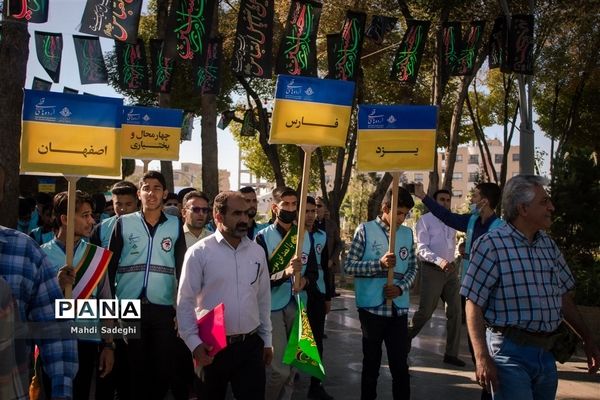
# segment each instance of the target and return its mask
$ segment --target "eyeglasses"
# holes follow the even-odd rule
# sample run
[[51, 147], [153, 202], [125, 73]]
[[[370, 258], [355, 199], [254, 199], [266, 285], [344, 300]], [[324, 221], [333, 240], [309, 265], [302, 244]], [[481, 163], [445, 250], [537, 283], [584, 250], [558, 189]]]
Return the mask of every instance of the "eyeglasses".
[[194, 213], [199, 213], [208, 214], [211, 210], [211, 208], [207, 207], [200, 207], [194, 206], [192, 207], [188, 207], [187, 209], [192, 211]]
[[317, 204], [316, 206], [317, 208], [321, 208], [324, 206], [321, 204]]

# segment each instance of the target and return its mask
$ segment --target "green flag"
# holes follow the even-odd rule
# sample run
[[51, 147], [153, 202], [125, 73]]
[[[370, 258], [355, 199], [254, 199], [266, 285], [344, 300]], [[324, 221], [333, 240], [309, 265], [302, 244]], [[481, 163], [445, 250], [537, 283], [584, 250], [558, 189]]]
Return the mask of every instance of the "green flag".
[[305, 307], [298, 295], [296, 297], [298, 306], [297, 313], [283, 359], [284, 363], [292, 366], [303, 372], [315, 377], [318, 379], [323, 380], [325, 376], [324, 368], [320, 358], [317, 346], [310, 326]]

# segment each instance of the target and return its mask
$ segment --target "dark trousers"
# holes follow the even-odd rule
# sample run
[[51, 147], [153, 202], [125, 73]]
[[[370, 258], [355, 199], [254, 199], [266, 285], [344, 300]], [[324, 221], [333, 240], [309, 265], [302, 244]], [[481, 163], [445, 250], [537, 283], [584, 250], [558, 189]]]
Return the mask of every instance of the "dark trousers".
[[173, 307], [153, 304], [142, 304], [141, 311], [141, 339], [129, 339], [127, 347], [128, 369], [130, 384], [130, 399], [153, 399], [162, 400], [165, 396], [173, 379], [175, 371], [175, 364], [176, 334], [174, 321], [175, 311]]
[[[73, 400], [87, 400], [92, 397], [90, 393], [92, 386], [95, 386], [95, 398], [99, 400], [112, 400], [114, 392], [114, 374], [112, 372], [102, 379], [99, 375], [98, 367], [99, 345], [97, 342], [77, 340], [78, 362], [78, 370], [73, 381]], [[49, 400], [51, 397], [51, 380], [44, 370], [42, 376], [44, 391]], [[96, 379], [95, 385], [92, 385], [92, 379]]]
[[230, 344], [214, 356], [213, 363], [203, 368], [204, 380], [195, 377], [195, 384], [198, 398], [216, 400], [225, 399], [228, 383], [231, 383], [233, 394], [237, 400], [257, 400], [264, 399], [266, 378], [265, 367], [263, 360], [264, 342], [257, 334], [253, 334], [243, 341]]
[[[323, 362], [323, 340], [325, 324], [325, 319], [326, 315], [325, 310], [325, 295], [317, 290], [312, 290], [307, 293], [307, 304], [306, 309], [308, 318], [313, 334], [322, 362]], [[311, 377], [311, 387], [320, 385], [321, 381], [315, 377]]]
[[361, 400], [371, 400], [377, 398], [377, 384], [382, 354], [382, 342], [385, 343], [390, 371], [392, 376], [392, 391], [394, 400], [408, 400], [410, 396], [410, 380], [407, 361], [407, 346], [408, 336], [407, 315], [389, 317], [377, 316], [359, 308], [359, 316], [363, 336], [362, 340], [363, 360], [361, 379]]

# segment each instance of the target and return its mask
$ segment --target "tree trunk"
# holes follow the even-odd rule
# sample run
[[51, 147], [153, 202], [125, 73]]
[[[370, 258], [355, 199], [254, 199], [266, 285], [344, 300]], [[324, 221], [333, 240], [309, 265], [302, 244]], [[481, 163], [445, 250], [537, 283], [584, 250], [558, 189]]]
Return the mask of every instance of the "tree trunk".
[[368, 220], [374, 219], [379, 213], [381, 206], [381, 202], [392, 182], [393, 178], [391, 174], [386, 172], [378, 183], [374, 192], [370, 194], [368, 201]]
[[0, 146], [0, 176], [4, 175], [4, 180], [0, 179], [0, 207], [2, 211], [0, 215], [0, 225], [15, 228], [18, 217], [20, 149], [21, 127], [23, 96], [23, 88], [25, 84], [27, 64], [29, 52], [29, 35], [26, 24], [7, 18], [0, 26], [0, 76], [5, 77], [0, 80], [0, 125], [2, 129], [2, 146]]
[[449, 190], [452, 190], [452, 181], [454, 166], [455, 166], [457, 150], [459, 142], [459, 134], [463, 108], [464, 103], [468, 93], [468, 90], [472, 77], [465, 76], [461, 80], [458, 97], [453, 110], [449, 135], [449, 144], [446, 153], [446, 170], [443, 181], [442, 188]]
[[[169, 0], [157, 0], [157, 31], [159, 37], [164, 39], [166, 36], [166, 30], [168, 18]], [[165, 179], [167, 186], [167, 190], [172, 193], [175, 193], [174, 186], [173, 167], [171, 161], [161, 161], [160, 166], [161, 172]], [[170, 105], [170, 94], [160, 93], [158, 99], [160, 108], [168, 108]]]
[[203, 95], [201, 99], [201, 129], [202, 151], [202, 189], [212, 200], [219, 192], [218, 155], [217, 131], [216, 124], [217, 115], [216, 104], [216, 95]]

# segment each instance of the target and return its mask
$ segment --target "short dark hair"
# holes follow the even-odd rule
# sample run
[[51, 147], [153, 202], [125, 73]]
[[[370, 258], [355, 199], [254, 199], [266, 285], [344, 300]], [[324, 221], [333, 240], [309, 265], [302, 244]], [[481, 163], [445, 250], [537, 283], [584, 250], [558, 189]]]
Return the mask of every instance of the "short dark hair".
[[185, 195], [190, 192], [196, 191], [196, 189], [192, 187], [188, 187], [180, 190], [177, 194], [178, 200], [180, 203], [184, 203], [185, 202], [184, 199]]
[[104, 193], [103, 193], [98, 192], [91, 195], [94, 204], [93, 209], [93, 213], [96, 214], [101, 214], [104, 210], [106, 206], [106, 199]]
[[[53, 201], [53, 212], [55, 220], [57, 225], [60, 226], [60, 215], [67, 215], [68, 211], [68, 192], [64, 191], [56, 194]], [[76, 205], [75, 209], [78, 210], [84, 203], [88, 203], [93, 211], [94, 207], [94, 202], [91, 196], [85, 192], [78, 190], [76, 192]]]
[[316, 202], [315, 198], [311, 196], [307, 196], [307, 204], [311, 204], [316, 206]]
[[254, 188], [250, 186], [246, 186], [239, 189], [240, 194], [241, 193], [246, 194], [251, 193], [255, 193], [256, 195], [256, 192]]
[[114, 195], [130, 195], [136, 197], [138, 188], [132, 182], [126, 181], [121, 181], [116, 183], [115, 183], [111, 189], [111, 193]]
[[47, 205], [48, 203], [51, 207], [53, 202], [53, 197], [48, 193], [43, 192], [39, 192], [34, 196], [36, 204]]
[[449, 190], [445, 189], [440, 189], [435, 192], [434, 191], [433, 198], [435, 200], [437, 200], [437, 196], [440, 194], [447, 194], [451, 196], [452, 196], [451, 192]]
[[[397, 206], [400, 207], [405, 207], [411, 210], [414, 206], [414, 201], [410, 193], [405, 189], [401, 187], [398, 187], [398, 191]], [[382, 205], [389, 207], [391, 207], [392, 191], [391, 187], [386, 193], [382, 202]]]
[[238, 197], [242, 198], [241, 193], [234, 191], [223, 191], [216, 196], [214, 200], [214, 204], [213, 208], [215, 212], [223, 215], [226, 214], [228, 207], [228, 203], [229, 199]]
[[484, 182], [476, 185], [476, 189], [478, 189], [481, 197], [485, 198], [489, 201], [491, 209], [495, 209], [499, 203], [501, 198], [501, 192], [500, 188], [497, 184], [488, 182]]
[[208, 196], [203, 192], [194, 190], [194, 191], [187, 192], [183, 198], [182, 205], [185, 205], [189, 199], [196, 198], [204, 199], [207, 203], [211, 204]]
[[141, 187], [145, 180], [148, 179], [155, 179], [159, 181], [163, 188], [163, 191], [167, 189], [166, 181], [164, 177], [159, 171], [153, 171], [148, 171], [144, 174], [140, 180], [140, 184], [139, 186]]
[[298, 199], [298, 195], [297, 192], [293, 189], [289, 187], [285, 186], [281, 186], [274, 189], [273, 188], [272, 194], [273, 202], [275, 203], [279, 203], [283, 197], [288, 196], [294, 196]]
[[165, 202], [169, 201], [170, 200], [175, 200], [179, 202], [178, 196], [174, 193], [169, 192], [166, 197], [164, 201]]

